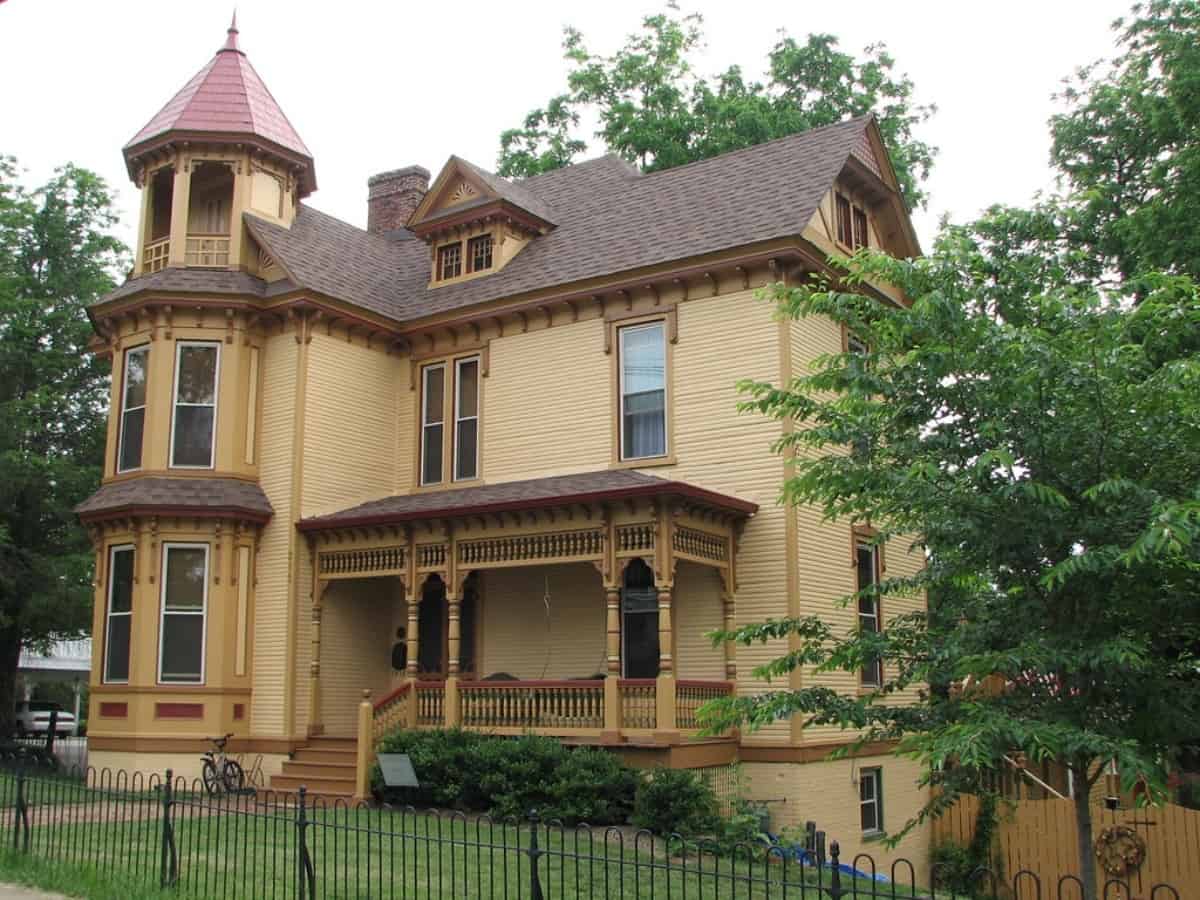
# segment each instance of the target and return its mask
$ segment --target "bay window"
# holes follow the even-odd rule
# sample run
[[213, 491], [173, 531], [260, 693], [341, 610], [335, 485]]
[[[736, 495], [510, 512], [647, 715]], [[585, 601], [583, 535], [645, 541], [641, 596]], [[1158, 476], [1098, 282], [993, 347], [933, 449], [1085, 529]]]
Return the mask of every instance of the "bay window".
[[630, 460], [665, 456], [667, 451], [666, 402], [666, 357], [665, 324], [659, 321], [619, 328], [619, 353], [620, 431], [621, 460]]
[[209, 549], [207, 544], [183, 544], [169, 543], [164, 545], [159, 640], [159, 679], [160, 683], [203, 684]]
[[134, 548], [128, 545], [111, 547], [109, 557], [104, 648], [103, 679], [104, 683], [127, 683], [129, 678], [134, 557]]
[[148, 346], [141, 346], [126, 351], [123, 367], [117, 461], [117, 473], [141, 468], [146, 399]]
[[177, 343], [171, 440], [171, 467], [213, 468], [220, 345], [215, 343], [180, 342]]

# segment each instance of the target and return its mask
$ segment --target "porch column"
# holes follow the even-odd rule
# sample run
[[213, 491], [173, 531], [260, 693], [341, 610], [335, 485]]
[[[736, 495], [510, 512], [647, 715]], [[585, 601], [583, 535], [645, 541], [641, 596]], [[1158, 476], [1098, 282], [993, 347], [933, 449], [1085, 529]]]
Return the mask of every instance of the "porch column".
[[448, 631], [447, 642], [448, 646], [447, 673], [445, 684], [445, 723], [447, 727], [457, 726], [460, 721], [460, 711], [458, 687], [460, 664], [460, 628], [461, 604], [458, 594], [447, 591], [446, 597], [448, 612]]
[[[734, 592], [723, 590], [721, 596], [723, 607], [723, 630], [730, 633], [736, 626], [736, 600]], [[723, 643], [726, 680], [735, 681], [737, 676], [736, 655], [736, 643], [730, 639]]]
[[620, 591], [617, 585], [605, 584], [606, 608], [606, 671], [604, 685], [604, 723], [605, 737], [615, 741], [619, 736], [622, 719], [621, 701], [619, 688], [620, 664]]
[[656, 731], [661, 733], [676, 732], [676, 697], [672, 650], [673, 643], [672, 639], [673, 633], [671, 614], [673, 583], [664, 583], [658, 591], [659, 635], [660, 660], [656, 688]]
[[[310, 631], [311, 653], [309, 686], [309, 712], [308, 735], [320, 735], [324, 732], [320, 699], [321, 639], [322, 601], [327, 582], [320, 579], [314, 574], [314, 585], [312, 594]], [[314, 571], [316, 556], [314, 552]]]
[[189, 157], [181, 154], [175, 159], [169, 236], [168, 265], [172, 267], [183, 267], [186, 263], [186, 254], [188, 219], [190, 195], [191, 161]]
[[407, 646], [406, 679], [409, 685], [409, 701], [407, 705], [407, 726], [414, 729], [417, 725], [418, 713], [417, 707], [416, 684], [418, 677], [418, 656], [420, 647], [419, 640], [418, 595], [416, 586], [410, 591], [406, 591], [405, 584], [401, 581], [401, 593], [407, 604], [407, 629], [406, 636]]

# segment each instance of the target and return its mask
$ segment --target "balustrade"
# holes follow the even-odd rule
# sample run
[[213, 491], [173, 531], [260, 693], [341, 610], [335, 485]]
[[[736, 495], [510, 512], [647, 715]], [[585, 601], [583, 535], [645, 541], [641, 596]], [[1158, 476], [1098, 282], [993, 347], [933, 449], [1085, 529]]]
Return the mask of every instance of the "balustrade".
[[418, 726], [443, 727], [445, 723], [445, 687], [443, 682], [417, 682], [415, 690], [417, 707], [416, 722]]
[[676, 727], [682, 730], [699, 730], [701, 726], [698, 720], [697, 712], [703, 705], [717, 699], [729, 696], [733, 693], [733, 683], [724, 681], [677, 680], [676, 685]]
[[603, 727], [604, 719], [603, 680], [580, 681], [465, 682], [459, 685], [462, 726], [474, 728], [507, 728], [560, 730], [573, 729], [598, 729]]
[[378, 744], [383, 736], [408, 722], [408, 713], [409, 705], [412, 701], [409, 685], [405, 684], [374, 705], [372, 725], [372, 734], [373, 744]]
[[656, 679], [619, 679], [618, 686], [621, 703], [621, 714], [620, 721], [622, 729], [654, 729], [656, 725]]
[[147, 273], [157, 272], [165, 268], [168, 262], [170, 245], [169, 236], [145, 243], [143, 251], [143, 271]]
[[186, 265], [204, 267], [224, 267], [229, 265], [230, 239], [229, 235], [188, 234], [186, 244]]

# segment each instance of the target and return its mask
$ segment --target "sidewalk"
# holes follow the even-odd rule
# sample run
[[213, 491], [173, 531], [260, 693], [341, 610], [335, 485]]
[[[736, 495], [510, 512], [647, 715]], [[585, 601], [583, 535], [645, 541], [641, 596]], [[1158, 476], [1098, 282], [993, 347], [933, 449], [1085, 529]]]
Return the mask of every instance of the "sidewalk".
[[0, 900], [68, 900], [62, 895], [45, 893], [24, 887], [5, 884], [0, 884]]

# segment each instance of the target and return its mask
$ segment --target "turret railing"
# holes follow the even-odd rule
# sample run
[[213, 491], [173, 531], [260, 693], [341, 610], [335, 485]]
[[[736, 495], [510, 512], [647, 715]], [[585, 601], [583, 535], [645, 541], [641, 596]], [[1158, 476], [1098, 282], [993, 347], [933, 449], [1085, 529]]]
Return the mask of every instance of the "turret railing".
[[145, 243], [143, 250], [143, 258], [142, 265], [144, 273], [152, 273], [160, 271], [167, 266], [170, 247], [170, 237], [164, 237]]

